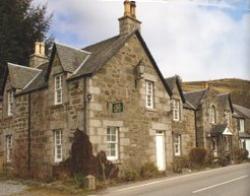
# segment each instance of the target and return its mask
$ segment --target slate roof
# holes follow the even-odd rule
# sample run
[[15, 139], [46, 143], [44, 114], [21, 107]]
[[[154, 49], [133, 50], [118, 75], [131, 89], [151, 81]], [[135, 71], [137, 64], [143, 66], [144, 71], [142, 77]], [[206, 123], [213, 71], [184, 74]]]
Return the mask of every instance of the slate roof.
[[190, 103], [186, 103], [186, 102], [182, 89], [180, 77], [177, 75], [175, 75], [175, 76], [167, 78], [165, 78], [165, 82], [169, 88], [171, 92], [172, 95], [173, 93], [173, 91], [176, 84], [180, 95], [182, 99], [182, 102], [185, 104], [183, 105], [190, 109], [194, 109]]
[[216, 124], [218, 125], [214, 125], [211, 130], [211, 135], [214, 136], [218, 135], [223, 133], [227, 127], [227, 124]]
[[12, 87], [18, 89], [22, 89], [36, 76], [41, 72], [39, 69], [31, 68], [23, 66], [10, 63], [8, 63], [8, 69], [10, 80]]
[[247, 118], [250, 119], [250, 109], [243, 106], [237, 105], [238, 104], [233, 104], [233, 107], [236, 113], [237, 114], [241, 117]]
[[246, 132], [240, 132], [239, 134], [240, 138], [250, 138], [250, 134]]
[[166, 78], [165, 80], [171, 91], [173, 91], [176, 81], [178, 76], [174, 76], [172, 77]]
[[164, 79], [146, 44], [138, 30], [135, 30], [129, 34], [119, 35], [87, 47], [81, 50], [60, 44], [56, 43], [54, 44], [51, 57], [49, 63], [44, 64], [37, 69], [33, 72], [31, 68], [20, 66], [22, 69], [18, 70], [19, 73], [24, 72], [24, 70], [29, 70], [31, 74], [24, 74], [29, 76], [27, 77], [21, 77], [22, 74], [17, 74], [20, 79], [20, 83], [15, 82], [22, 87], [26, 86], [26, 88], [18, 94], [22, 94], [46, 87], [49, 74], [50, 74], [53, 59], [57, 51], [58, 56], [64, 70], [65, 71], [72, 73], [71, 77], [67, 79], [75, 79], [89, 74], [93, 74], [99, 70], [108, 60], [113, 57], [126, 42], [131, 36], [136, 35], [139, 40], [144, 48], [152, 63], [160, 77], [169, 95], [171, 95], [171, 91], [164, 80]]
[[197, 109], [198, 107], [201, 103], [201, 101], [205, 94], [207, 93], [208, 89], [202, 89], [204, 90], [200, 90], [189, 92], [185, 92], [184, 95], [185, 98], [190, 104]]
[[103, 41], [87, 47], [83, 49], [85, 50], [92, 53], [91, 54], [89, 58], [85, 64], [80, 68], [78, 72], [71, 77], [72, 78], [76, 78], [85, 75], [91, 74], [97, 71], [119, 50], [128, 39], [130, 37], [135, 33], [133, 31], [132, 33], [124, 35], [119, 35]]
[[55, 47], [60, 60], [62, 66], [64, 70], [64, 71], [69, 72], [71, 73], [75, 71], [89, 54], [89, 53], [83, 50], [77, 49], [72, 47], [57, 43], [55, 43], [54, 47]]
[[48, 85], [48, 81], [46, 75], [47, 77], [48, 67], [49, 63], [45, 63], [43, 64], [38, 67], [41, 71], [38, 75], [34, 78], [33, 79], [29, 85], [20, 93], [18, 94], [23, 94], [31, 92], [39, 89], [46, 88]]
[[228, 100], [229, 102], [232, 113], [234, 110], [231, 99], [230, 93], [224, 93], [217, 95], [217, 96], [219, 104], [225, 108], [227, 103]]

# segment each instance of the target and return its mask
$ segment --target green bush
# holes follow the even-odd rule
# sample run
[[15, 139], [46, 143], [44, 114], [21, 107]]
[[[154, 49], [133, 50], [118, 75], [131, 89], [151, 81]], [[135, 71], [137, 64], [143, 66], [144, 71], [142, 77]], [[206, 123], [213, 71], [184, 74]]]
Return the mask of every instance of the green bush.
[[173, 163], [173, 171], [176, 173], [182, 173], [183, 169], [191, 168], [190, 167], [190, 162], [188, 158], [189, 157], [181, 156], [179, 157], [175, 157]]
[[241, 163], [243, 161], [248, 159], [248, 154], [249, 152], [245, 149], [244, 149], [239, 148], [235, 149], [233, 153], [234, 153], [234, 159], [237, 163]]
[[214, 164], [215, 163], [215, 159], [213, 151], [209, 151], [206, 156], [205, 160], [205, 164], [208, 166], [210, 166]]
[[83, 174], [79, 173], [75, 173], [73, 177], [74, 177], [75, 184], [77, 184], [77, 186], [81, 187], [80, 188], [84, 187], [85, 180], [85, 176]]
[[192, 167], [200, 167], [204, 166], [204, 165], [206, 158], [207, 153], [206, 149], [202, 148], [197, 148], [199, 147], [195, 148], [194, 148], [190, 151], [189, 156], [189, 157]]
[[154, 163], [149, 162], [145, 164], [141, 167], [140, 176], [140, 177], [145, 178], [149, 178], [154, 177], [160, 174], [159, 173], [159, 172], [157, 168]]
[[223, 155], [218, 158], [218, 161], [219, 165], [224, 166], [226, 166], [230, 164], [231, 159], [229, 154], [225, 154], [227, 155]]
[[127, 182], [132, 181], [138, 180], [140, 176], [140, 172], [134, 168], [130, 168], [126, 167], [128, 168], [123, 168], [120, 172], [120, 180], [123, 181]]

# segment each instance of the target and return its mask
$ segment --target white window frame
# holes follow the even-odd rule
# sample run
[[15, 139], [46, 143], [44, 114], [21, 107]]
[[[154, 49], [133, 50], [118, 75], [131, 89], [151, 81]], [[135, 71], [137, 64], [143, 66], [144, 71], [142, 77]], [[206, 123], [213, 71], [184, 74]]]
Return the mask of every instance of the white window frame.
[[61, 73], [60, 75], [56, 75], [54, 80], [56, 81], [54, 83], [55, 87], [55, 91], [54, 95], [55, 105], [57, 105], [62, 104], [63, 100], [63, 87], [62, 89], [63, 76]]
[[180, 100], [174, 99], [172, 100], [173, 112], [173, 120], [176, 121], [180, 121], [181, 117], [181, 104]]
[[14, 99], [14, 95], [12, 90], [8, 91], [7, 92], [7, 112], [8, 116], [12, 116], [13, 114], [13, 109]]
[[209, 114], [209, 121], [211, 124], [215, 124], [216, 122], [216, 108], [213, 104], [211, 107], [210, 105]]
[[[109, 126], [111, 127], [107, 127], [107, 131], [106, 138], [107, 148], [106, 152], [107, 156], [107, 159], [111, 161], [115, 161], [119, 159], [119, 127], [113, 127]], [[112, 154], [112, 151], [114, 151], [114, 154]]]
[[244, 133], [245, 131], [245, 120], [243, 119], [239, 119], [239, 129], [240, 127], [239, 131], [240, 133]]
[[12, 141], [13, 143], [12, 139], [12, 135], [6, 135], [6, 139], [5, 137], [6, 141], [5, 139], [6, 145], [6, 162], [9, 163], [11, 162], [12, 154]]
[[62, 161], [63, 159], [63, 137], [62, 130], [55, 130], [54, 133], [54, 159], [55, 163], [58, 163]]
[[181, 156], [181, 135], [179, 134], [174, 134], [173, 138], [174, 142], [173, 141], [174, 145], [174, 155], [177, 156]]
[[150, 109], [154, 109], [154, 82], [149, 80], [146, 80], [145, 82], [146, 98], [145, 96], [146, 102], [146, 108]]

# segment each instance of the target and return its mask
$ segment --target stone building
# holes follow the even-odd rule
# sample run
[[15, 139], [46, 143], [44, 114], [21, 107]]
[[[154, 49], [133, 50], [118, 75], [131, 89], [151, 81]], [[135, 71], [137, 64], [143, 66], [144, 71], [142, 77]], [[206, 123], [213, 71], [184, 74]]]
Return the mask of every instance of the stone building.
[[214, 90], [209, 88], [201, 90], [194, 91], [185, 93], [186, 100], [190, 102], [195, 109], [196, 137], [196, 143], [198, 147], [202, 147], [206, 149], [210, 152], [216, 157], [227, 155], [232, 159], [233, 153], [233, 148], [238, 145], [238, 133], [234, 126], [233, 121], [233, 112], [234, 114], [233, 106], [231, 101], [230, 94], [220, 94]]
[[29, 67], [8, 63], [8, 71], [2, 91], [2, 97], [0, 101], [0, 160], [5, 171], [22, 176], [31, 176], [41, 178], [49, 178], [53, 173], [53, 167], [69, 157], [73, 135], [77, 128], [87, 133], [93, 146], [94, 153], [105, 151], [109, 160], [121, 165], [133, 161], [140, 165], [152, 161], [162, 172], [172, 165], [173, 157], [185, 154], [194, 146], [195, 133], [194, 128], [194, 108], [186, 102], [181, 89], [179, 80], [177, 78], [165, 81], [140, 32], [141, 22], [136, 19], [135, 2], [125, 0], [124, 5], [125, 9], [124, 16], [119, 19], [120, 27], [119, 35], [84, 48], [79, 49], [61, 44], [55, 43], [53, 47], [51, 56], [48, 60], [45, 55], [43, 43], [36, 42], [35, 52], [31, 56]]
[[196, 147], [195, 138], [195, 109], [185, 98], [182, 89], [182, 84], [181, 80], [179, 76], [172, 76], [174, 77], [166, 78], [165, 80], [172, 93], [171, 100], [171, 106], [173, 114], [172, 115], [172, 122], [173, 144], [173, 156], [175, 157], [184, 156], [188, 156], [189, 153], [192, 148]]
[[249, 152], [248, 156], [250, 159], [250, 109], [246, 108], [246, 107], [234, 104], [233, 103], [234, 111], [234, 125], [236, 129], [239, 133], [240, 147], [247, 150]]

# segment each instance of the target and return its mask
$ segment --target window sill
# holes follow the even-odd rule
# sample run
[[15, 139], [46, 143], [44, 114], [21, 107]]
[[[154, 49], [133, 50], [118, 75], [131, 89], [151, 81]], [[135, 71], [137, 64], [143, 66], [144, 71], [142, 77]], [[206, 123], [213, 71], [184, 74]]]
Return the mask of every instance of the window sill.
[[145, 107], [146, 111], [152, 112], [156, 112], [156, 108], [149, 108]]

